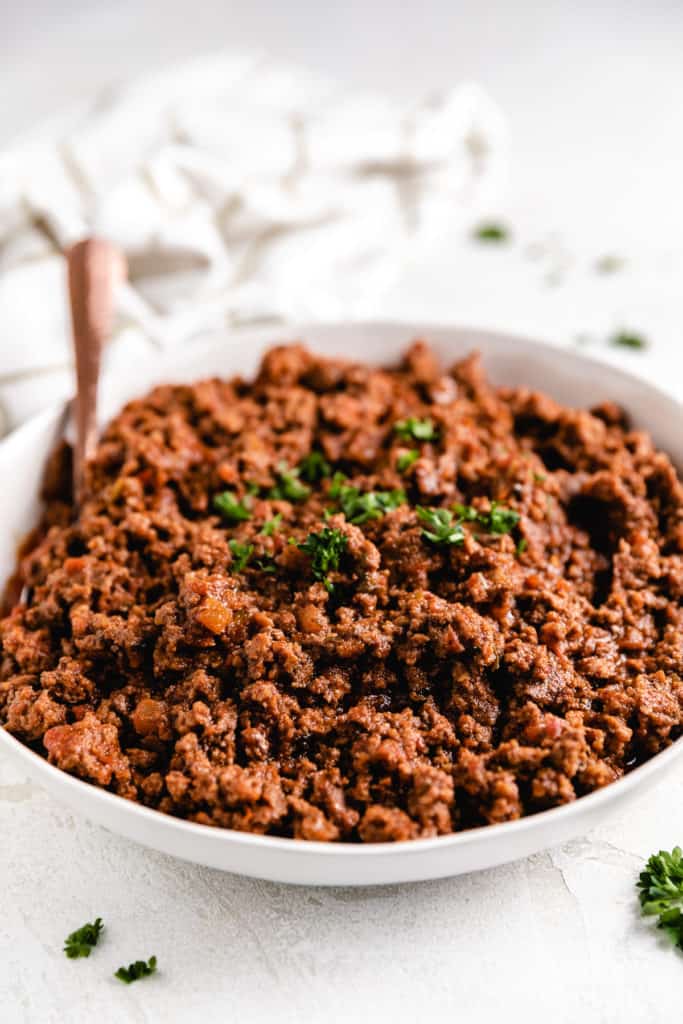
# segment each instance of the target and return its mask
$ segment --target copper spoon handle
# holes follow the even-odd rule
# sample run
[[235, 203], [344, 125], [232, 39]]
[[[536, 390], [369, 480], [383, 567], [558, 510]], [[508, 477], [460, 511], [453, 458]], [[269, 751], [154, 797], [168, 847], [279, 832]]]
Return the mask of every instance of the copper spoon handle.
[[73, 463], [74, 500], [77, 508], [82, 498], [85, 463], [94, 454], [97, 438], [97, 399], [102, 350], [110, 335], [113, 317], [114, 286], [125, 274], [124, 257], [118, 248], [105, 240], [90, 238], [76, 243], [67, 253], [68, 280], [76, 369], [77, 386], [75, 404], [76, 440]]

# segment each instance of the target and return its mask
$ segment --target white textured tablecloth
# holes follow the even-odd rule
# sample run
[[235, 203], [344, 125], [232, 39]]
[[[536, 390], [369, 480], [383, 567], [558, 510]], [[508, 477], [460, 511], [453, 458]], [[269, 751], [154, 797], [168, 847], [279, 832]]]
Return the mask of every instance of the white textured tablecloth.
[[222, 56], [196, 61], [96, 98], [0, 156], [0, 397], [8, 428], [71, 387], [62, 249], [91, 232], [121, 244], [129, 263], [129, 282], [119, 295], [117, 326], [109, 358], [129, 361], [148, 348], [188, 344], [204, 331], [243, 324], [345, 319], [378, 315], [387, 291], [409, 259], [433, 246], [438, 237], [498, 195], [505, 168], [504, 126], [498, 110], [476, 85], [459, 85], [442, 95], [401, 105], [382, 97], [345, 90], [300, 69], [259, 56]]

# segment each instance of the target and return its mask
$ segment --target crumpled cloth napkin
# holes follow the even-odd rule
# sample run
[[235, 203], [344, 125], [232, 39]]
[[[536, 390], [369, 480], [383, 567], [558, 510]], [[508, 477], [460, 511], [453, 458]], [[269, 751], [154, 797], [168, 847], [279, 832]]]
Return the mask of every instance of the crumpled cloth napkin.
[[118, 297], [117, 324], [107, 358], [133, 360], [144, 351], [189, 343], [203, 332], [255, 323], [370, 318], [384, 312], [381, 300], [408, 258], [427, 250], [442, 230], [494, 200], [505, 172], [505, 127], [498, 109], [475, 84], [460, 85], [438, 97], [402, 106], [381, 96], [345, 90], [304, 70], [255, 55], [220, 55], [144, 79], [83, 104], [0, 155], [0, 435], [38, 409], [73, 390], [63, 248], [89, 233], [104, 235], [124, 247], [130, 278]]

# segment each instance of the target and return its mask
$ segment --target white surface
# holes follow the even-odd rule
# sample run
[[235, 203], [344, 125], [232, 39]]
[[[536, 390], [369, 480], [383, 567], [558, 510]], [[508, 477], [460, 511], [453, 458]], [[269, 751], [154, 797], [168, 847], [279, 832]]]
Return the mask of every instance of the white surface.
[[[679, 1016], [682, 960], [640, 923], [633, 884], [646, 856], [683, 840], [683, 771], [640, 801], [620, 819], [557, 851], [460, 879], [379, 890], [303, 890], [243, 880], [146, 852], [76, 819], [0, 762], [1, 865], [4, 884], [0, 937], [0, 981], [3, 1021], [72, 1022], [301, 1021], [410, 1021], [414, 1020], [668, 1022]], [[386, 314], [486, 324], [568, 343], [582, 330], [600, 333], [622, 323], [644, 330], [654, 342], [650, 352], [613, 354], [683, 397], [683, 329], [680, 308], [683, 274], [683, 132], [681, 126], [683, 7], [676, 0], [621, 3], [492, 2], [357, 3], [193, 2], [191, 18], [180, 1], [28, 0], [20, 7], [0, 0], [0, 95], [0, 140], [80, 95], [85, 88], [222, 43], [240, 48], [262, 45], [324, 73], [406, 96], [471, 76], [482, 84], [510, 116], [513, 181], [501, 211], [516, 229], [514, 247], [479, 251], [457, 236], [424, 266], [411, 268], [386, 304]], [[89, 961], [68, 963], [59, 951], [66, 932], [99, 912], [109, 924], [107, 939]], [[545, 265], [527, 258], [527, 246], [555, 232], [570, 264], [561, 286], [544, 285]], [[120, 963], [154, 952], [160, 957], [160, 976], [126, 989], [108, 977]], [[602, 278], [592, 273], [593, 260], [610, 250], [630, 260], [625, 272]], [[77, 37], [68, 19], [87, 6], [88, 14]]]
[[[0, 751], [27, 771], [34, 782], [91, 820], [154, 849], [201, 864], [275, 881], [318, 885], [411, 882], [449, 876], [505, 863], [575, 837], [606, 819], [675, 769], [683, 753], [683, 740], [615, 784], [564, 807], [518, 821], [450, 836], [398, 844], [353, 845], [312, 843], [248, 835], [204, 827], [154, 813], [59, 772], [0, 729]], [[492, 379], [514, 386], [541, 388], [563, 404], [578, 402], [587, 408], [608, 399], [630, 410], [634, 426], [648, 430], [658, 443], [683, 467], [683, 438], [680, 431], [681, 406], [648, 384], [605, 363], [512, 336], [418, 324], [357, 324], [348, 326], [315, 325], [281, 329], [272, 342], [285, 342], [293, 336], [304, 338], [318, 353], [363, 360], [380, 365], [395, 365], [410, 338], [427, 337], [443, 366], [449, 366], [477, 347]], [[199, 348], [157, 356], [103, 382], [100, 411], [104, 420], [134, 395], [161, 382], [183, 382], [212, 375], [251, 377], [272, 337], [261, 328], [236, 340], [220, 336]], [[64, 418], [60, 406], [28, 423], [0, 446], [0, 479], [13, 479], [13, 499], [0, 513], [0, 580], [10, 576], [15, 567], [16, 539], [38, 515], [41, 468]]]

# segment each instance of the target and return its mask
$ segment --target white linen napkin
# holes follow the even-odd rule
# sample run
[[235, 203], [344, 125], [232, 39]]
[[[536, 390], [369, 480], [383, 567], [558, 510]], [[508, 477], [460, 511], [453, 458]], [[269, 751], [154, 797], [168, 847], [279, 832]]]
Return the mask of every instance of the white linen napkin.
[[88, 233], [104, 235], [125, 248], [130, 279], [118, 298], [117, 324], [108, 358], [129, 360], [151, 348], [187, 344], [205, 331], [263, 322], [370, 318], [382, 313], [382, 298], [410, 255], [427, 249], [443, 230], [491, 202], [500, 190], [506, 163], [505, 128], [497, 108], [475, 84], [460, 85], [440, 96], [403, 106], [379, 96], [345, 90], [302, 70], [259, 55], [207, 57], [116, 90], [62, 116], [0, 156], [0, 434], [72, 388], [63, 248]]

